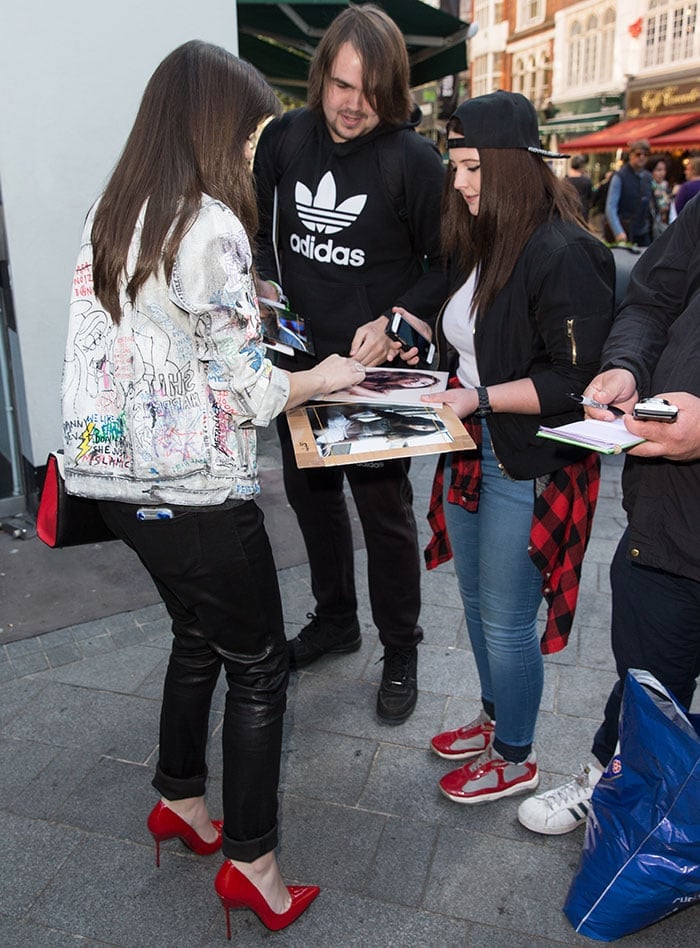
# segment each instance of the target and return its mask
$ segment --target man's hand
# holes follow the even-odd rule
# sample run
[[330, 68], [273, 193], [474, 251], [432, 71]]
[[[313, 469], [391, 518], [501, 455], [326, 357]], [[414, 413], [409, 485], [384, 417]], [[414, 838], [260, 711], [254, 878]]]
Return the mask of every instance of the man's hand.
[[[419, 317], [409, 312], [402, 307], [393, 307], [392, 312], [400, 316], [422, 335], [430, 341], [432, 341], [433, 334], [431, 326]], [[397, 355], [404, 362], [411, 367], [417, 365], [420, 361], [419, 353], [416, 346], [404, 351], [401, 347], [394, 355], [389, 357], [390, 360]]]
[[359, 327], [354, 334], [349, 354], [350, 358], [355, 359], [366, 366], [377, 366], [387, 361], [392, 361], [400, 348], [400, 344], [392, 340], [386, 335], [385, 330], [389, 320], [383, 315]]
[[[629, 371], [621, 368], [612, 368], [595, 377], [586, 388], [584, 395], [601, 403], [609, 405], [615, 405], [626, 412], [631, 412], [638, 399], [635, 376]], [[613, 420], [615, 416], [612, 412], [600, 409], [593, 409], [586, 406], [585, 413], [588, 417], [609, 421]]]
[[700, 398], [685, 392], [659, 393], [656, 397], [666, 399], [669, 403], [677, 406], [679, 410], [675, 422], [638, 421], [629, 416], [625, 418], [625, 425], [631, 433], [648, 440], [627, 452], [638, 457], [663, 457], [677, 461], [688, 461], [700, 459]]

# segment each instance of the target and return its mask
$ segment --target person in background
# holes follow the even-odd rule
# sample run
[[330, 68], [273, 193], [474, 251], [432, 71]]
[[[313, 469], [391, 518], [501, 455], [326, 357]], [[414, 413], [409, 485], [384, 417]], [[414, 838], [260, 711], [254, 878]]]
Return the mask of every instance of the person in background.
[[569, 171], [566, 177], [566, 181], [572, 185], [578, 193], [581, 205], [581, 211], [583, 219], [587, 222], [590, 209], [593, 192], [592, 182], [585, 170], [587, 163], [587, 159], [585, 155], [575, 155], [570, 160], [570, 164]]
[[672, 198], [670, 185], [667, 179], [667, 165], [665, 159], [661, 156], [656, 156], [650, 160], [646, 168], [652, 175], [653, 214], [654, 218], [652, 226], [652, 235], [654, 239], [662, 234], [668, 225]]
[[[395, 359], [401, 346], [384, 333], [392, 313], [402, 306], [424, 319], [432, 319], [447, 291], [439, 247], [439, 198], [445, 171], [435, 146], [414, 131], [421, 117], [410, 95], [408, 58], [404, 38], [395, 23], [381, 9], [369, 4], [345, 8], [323, 35], [310, 65], [308, 107], [285, 115], [265, 128], [254, 158], [262, 224], [256, 261], [262, 280], [261, 295], [278, 299], [281, 283], [293, 309], [309, 320], [318, 356], [345, 352], [369, 367]], [[383, 649], [383, 667], [375, 711], [383, 723], [400, 724], [412, 714], [417, 700], [417, 647], [424, 635], [418, 623], [420, 610], [420, 562], [407, 459], [394, 459], [332, 469], [301, 470], [296, 466], [286, 419], [278, 422], [287, 497], [296, 514], [306, 546], [315, 606], [308, 623], [290, 643], [292, 667], [303, 668], [323, 656], [355, 652], [362, 642], [357, 610], [352, 533], [344, 491], [346, 479], [352, 492], [366, 541], [371, 609]], [[399, 356], [409, 362], [417, 352], [413, 348]], [[298, 356], [294, 362], [278, 362], [292, 369], [302, 364]], [[430, 329], [418, 319], [413, 328]]]
[[[629, 523], [618, 545], [610, 570], [612, 597], [611, 640], [618, 678], [606, 702], [604, 720], [593, 739], [592, 758], [572, 781], [522, 802], [518, 812], [519, 821], [529, 830], [546, 835], [565, 834], [585, 823], [595, 786], [616, 753], [620, 709], [626, 673], [631, 668], [647, 669], [667, 688], [684, 708], [689, 710], [700, 671], [700, 549], [697, 538], [700, 527], [700, 221], [700, 200], [694, 200], [641, 257], [633, 271], [629, 287], [604, 347], [600, 372], [586, 389], [586, 394], [604, 404], [623, 408], [625, 427], [646, 441], [628, 451], [622, 477], [623, 502]], [[637, 400], [650, 395], [661, 397], [679, 408], [675, 422], [635, 421], [631, 414]], [[613, 415], [608, 411], [586, 409], [590, 416], [612, 421]]]
[[[311, 370], [292, 375], [273, 367], [265, 356], [254, 289], [250, 243], [256, 229], [257, 214], [250, 165], [256, 127], [281, 107], [271, 88], [253, 67], [218, 46], [191, 40], [167, 55], [148, 82], [132, 131], [105, 190], [87, 216], [74, 278], [62, 387], [66, 488], [70, 493], [97, 499], [105, 522], [137, 554], [156, 585], [172, 620], [173, 637], [161, 708], [158, 762], [153, 785], [162, 797], [147, 818], [160, 863], [160, 842], [176, 837], [200, 856], [222, 851], [226, 859], [215, 881], [228, 920], [230, 907], [249, 907], [271, 929], [285, 928], [318, 896], [318, 886], [285, 886], [274, 854], [278, 836], [277, 801], [288, 660], [275, 564], [258, 505], [255, 431], [284, 409], [363, 379], [362, 364], [333, 355]], [[223, 665], [228, 685], [223, 726], [223, 821], [211, 821], [205, 800], [207, 735], [211, 698]]]
[[675, 197], [675, 206], [676, 214], [679, 214], [683, 208], [696, 194], [700, 192], [700, 156], [695, 156], [689, 158], [684, 170], [686, 180], [681, 184]]
[[608, 233], [607, 223], [605, 217], [605, 207], [609, 185], [613, 172], [607, 171], [603, 179], [596, 188], [592, 192], [591, 204], [589, 214], [589, 224], [593, 232], [603, 240], [608, 240], [612, 235]]
[[613, 174], [607, 194], [605, 209], [606, 220], [613, 239], [618, 243], [631, 243], [641, 247], [648, 247], [652, 240], [653, 201], [651, 184], [652, 177], [645, 167], [650, 154], [650, 145], [645, 139], [631, 143], [626, 161], [621, 169]]
[[[573, 617], [582, 562], [598, 490], [599, 459], [591, 453], [536, 437], [540, 424], [558, 426], [581, 417], [569, 393], [581, 393], [595, 373], [613, 314], [614, 264], [611, 251], [588, 230], [580, 214], [579, 196], [550, 170], [543, 158], [560, 156], [541, 149], [535, 107], [521, 94], [500, 91], [463, 102], [448, 122], [449, 169], [443, 196], [443, 250], [451, 262], [453, 293], [442, 312], [438, 348], [445, 353], [445, 338], [456, 352], [456, 370], [447, 393], [424, 396], [423, 401], [448, 403], [463, 420], [478, 449], [452, 455], [439, 463], [428, 515], [434, 535], [425, 555], [429, 569], [453, 556], [481, 689], [482, 711], [473, 722], [435, 735], [430, 746], [442, 759], [467, 762], [440, 778], [440, 791], [456, 803], [475, 804], [527, 791], [538, 785], [539, 775], [533, 743], [543, 684], [543, 654], [565, 647]], [[550, 609], [542, 644], [537, 632], [537, 612], [544, 593]]]

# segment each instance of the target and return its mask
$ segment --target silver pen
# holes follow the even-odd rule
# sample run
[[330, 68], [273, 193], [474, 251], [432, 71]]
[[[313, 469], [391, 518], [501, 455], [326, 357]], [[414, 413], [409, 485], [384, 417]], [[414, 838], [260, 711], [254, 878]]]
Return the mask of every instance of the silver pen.
[[569, 397], [584, 406], [602, 410], [607, 410], [619, 417], [625, 414], [623, 410], [616, 406], [599, 402], [583, 395], [578, 395], [574, 393], [569, 393]]

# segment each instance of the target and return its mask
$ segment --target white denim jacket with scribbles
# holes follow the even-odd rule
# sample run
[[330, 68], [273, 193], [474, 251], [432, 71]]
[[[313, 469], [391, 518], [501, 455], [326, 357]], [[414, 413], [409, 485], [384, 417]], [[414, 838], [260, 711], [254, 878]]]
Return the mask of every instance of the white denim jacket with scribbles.
[[[266, 359], [251, 270], [252, 258], [248, 239], [240, 221], [228, 207], [204, 194], [198, 214], [181, 242], [169, 284], [162, 273], [147, 280], [132, 305], [123, 290], [121, 323], [116, 326], [93, 292], [91, 235], [94, 207], [87, 218], [74, 277], [62, 387], [62, 404], [66, 486], [71, 494], [133, 503], [203, 505], [218, 504], [230, 498], [248, 499], [258, 493], [255, 426], [265, 426], [282, 410], [289, 394], [289, 378]], [[145, 211], [144, 205], [137, 223], [128, 256], [127, 271], [132, 273], [137, 258]]]

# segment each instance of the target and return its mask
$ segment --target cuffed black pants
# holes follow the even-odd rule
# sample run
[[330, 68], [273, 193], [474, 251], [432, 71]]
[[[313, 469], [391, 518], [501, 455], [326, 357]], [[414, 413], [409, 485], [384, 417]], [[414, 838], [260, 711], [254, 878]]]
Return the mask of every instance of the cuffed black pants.
[[206, 750], [211, 699], [223, 663], [228, 684], [223, 725], [223, 764], [224, 856], [249, 862], [274, 849], [277, 844], [277, 802], [283, 721], [288, 675], [288, 658], [276, 571], [261, 511], [252, 500], [235, 506], [205, 507], [171, 507], [174, 519], [138, 521], [135, 505], [101, 501], [100, 509], [108, 526], [136, 552], [154, 581], [172, 620], [173, 644], [164, 686], [160, 725], [159, 761], [153, 784], [164, 798], [173, 800], [204, 795], [207, 775]]

